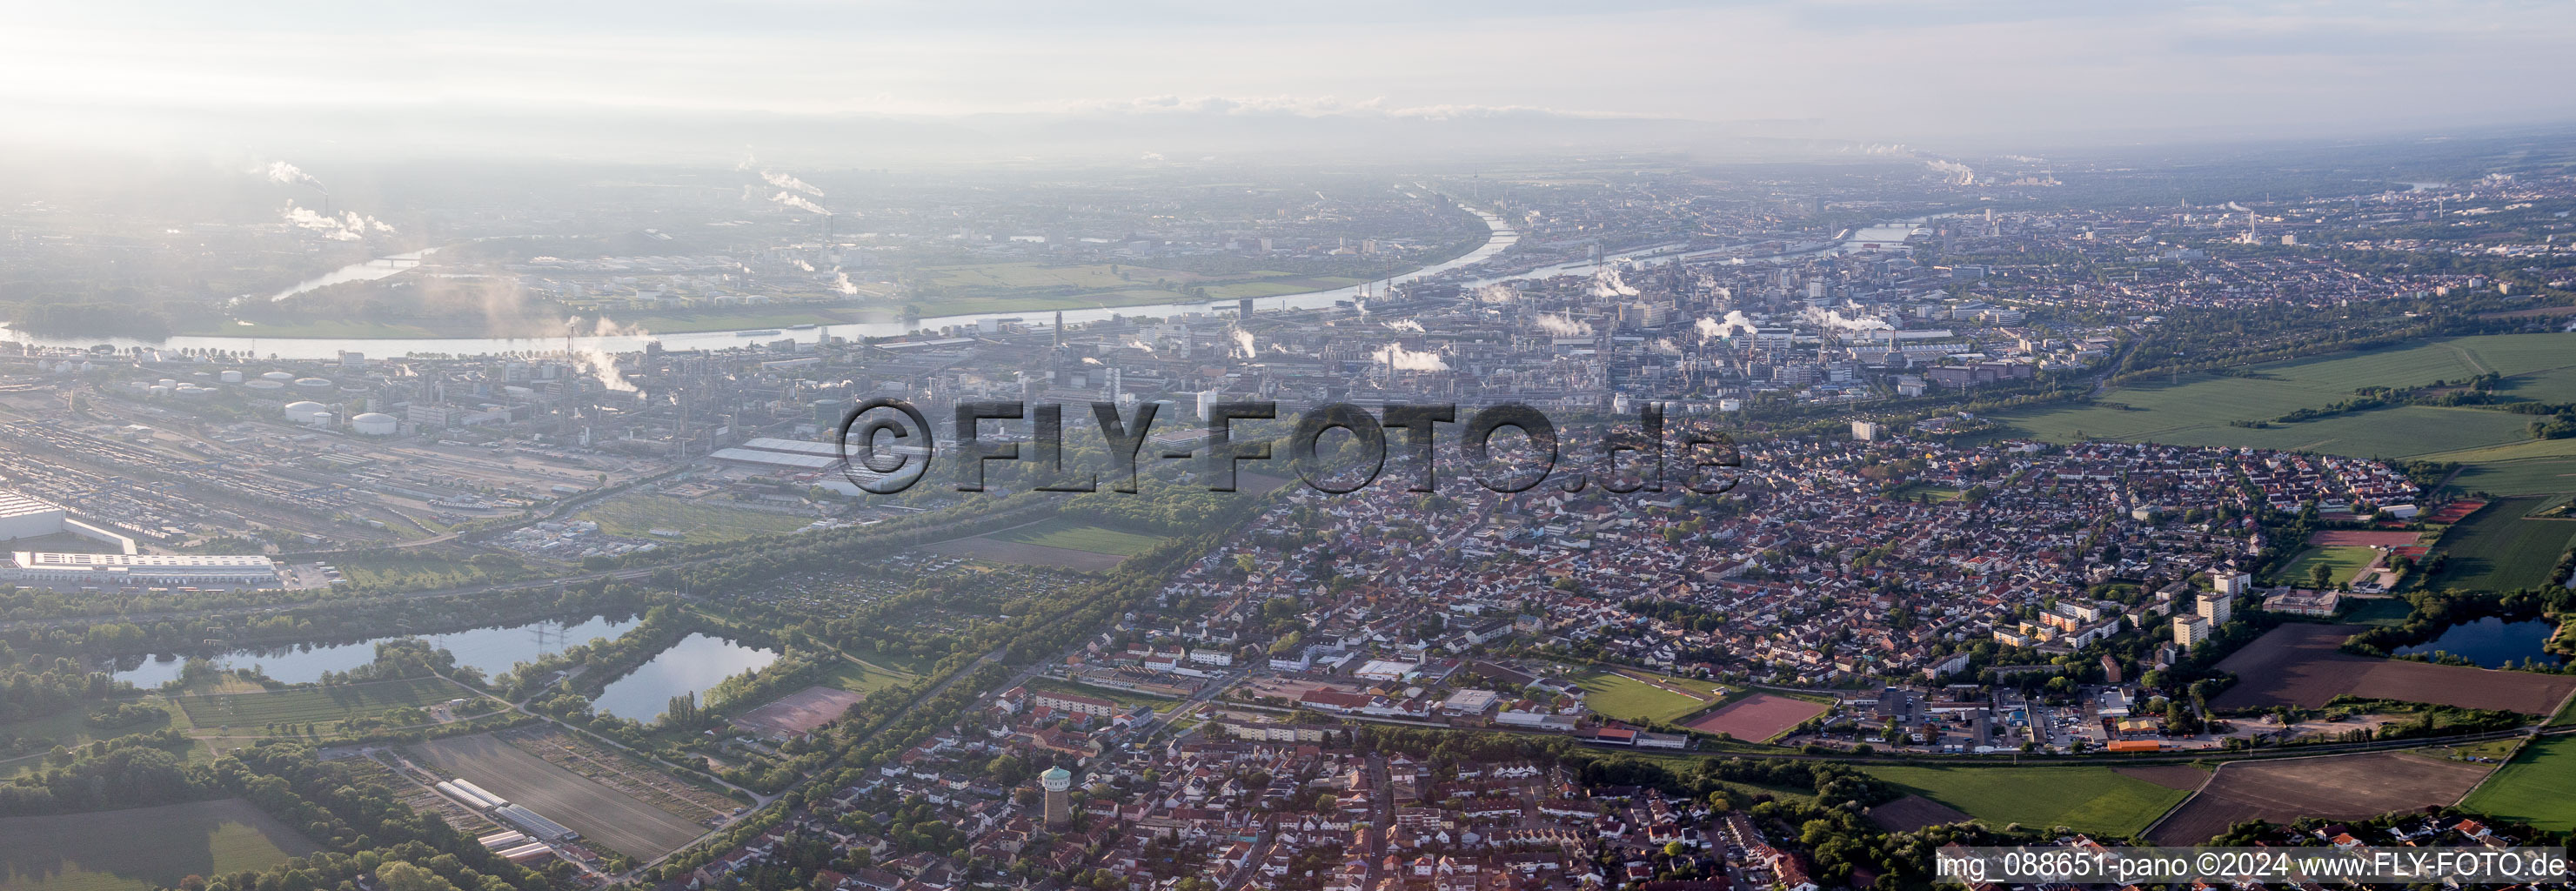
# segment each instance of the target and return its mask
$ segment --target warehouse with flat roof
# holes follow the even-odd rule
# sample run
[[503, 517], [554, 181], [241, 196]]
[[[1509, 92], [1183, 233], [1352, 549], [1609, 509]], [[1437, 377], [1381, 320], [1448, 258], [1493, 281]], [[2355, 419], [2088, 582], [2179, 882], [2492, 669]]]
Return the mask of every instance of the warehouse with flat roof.
[[263, 555], [188, 555], [77, 553], [15, 551], [2, 575], [15, 582], [59, 587], [68, 586], [125, 587], [129, 586], [182, 587], [273, 588], [284, 586], [276, 562]]
[[38, 537], [63, 532], [68, 514], [62, 507], [12, 491], [0, 490], [0, 540]]

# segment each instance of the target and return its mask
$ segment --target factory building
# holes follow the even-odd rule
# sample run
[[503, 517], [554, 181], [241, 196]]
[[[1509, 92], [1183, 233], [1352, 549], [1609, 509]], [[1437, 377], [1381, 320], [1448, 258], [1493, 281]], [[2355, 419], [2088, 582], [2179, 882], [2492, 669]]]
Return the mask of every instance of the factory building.
[[12, 539], [36, 537], [58, 533], [64, 530], [67, 513], [62, 507], [13, 492], [0, 491], [0, 539]]
[[41, 552], [17, 551], [0, 574], [12, 582], [53, 587], [180, 587], [275, 588], [283, 586], [277, 563], [262, 555], [167, 555]]

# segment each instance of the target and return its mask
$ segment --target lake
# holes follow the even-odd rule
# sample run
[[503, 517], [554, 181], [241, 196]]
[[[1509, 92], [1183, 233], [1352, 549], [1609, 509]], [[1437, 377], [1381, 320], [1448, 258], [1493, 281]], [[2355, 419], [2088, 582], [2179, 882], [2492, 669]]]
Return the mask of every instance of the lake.
[[[490, 627], [440, 634], [412, 635], [453, 653], [459, 665], [481, 669], [488, 677], [545, 652], [555, 652], [602, 637], [616, 638], [635, 626], [641, 619], [612, 620], [602, 615], [576, 624], [552, 621]], [[272, 678], [287, 683], [317, 682], [325, 672], [344, 672], [374, 661], [376, 643], [406, 635], [386, 635], [352, 643], [234, 650], [212, 658], [219, 668], [258, 666]], [[185, 660], [174, 654], [120, 658], [113, 677], [149, 689], [179, 677]]]
[[778, 651], [748, 646], [720, 637], [694, 632], [637, 669], [608, 684], [593, 702], [596, 712], [651, 723], [667, 711], [669, 700], [686, 692], [698, 695], [703, 704], [705, 692], [729, 677], [767, 667], [779, 659]]
[[2496, 668], [2534, 658], [2545, 664], [2561, 663], [2564, 657], [2543, 650], [2543, 645], [2553, 634], [2555, 625], [2545, 618], [2509, 622], [2499, 617], [2486, 617], [2475, 621], [2452, 626], [2434, 640], [2396, 650], [2399, 655], [2428, 654], [2438, 651], [2466, 658], [2483, 667]]

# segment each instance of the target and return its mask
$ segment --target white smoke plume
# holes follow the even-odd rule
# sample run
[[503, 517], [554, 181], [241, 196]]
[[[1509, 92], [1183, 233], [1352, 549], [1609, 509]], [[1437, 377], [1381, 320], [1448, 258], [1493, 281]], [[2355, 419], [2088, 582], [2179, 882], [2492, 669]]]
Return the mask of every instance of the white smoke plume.
[[798, 259], [793, 262], [803, 271], [810, 272], [816, 271], [814, 266], [808, 261], [802, 259]]
[[285, 221], [291, 225], [317, 232], [323, 237], [331, 240], [350, 241], [360, 240], [369, 234], [393, 234], [395, 229], [379, 220], [352, 211], [340, 216], [327, 216], [289, 201], [280, 213]]
[[596, 347], [585, 347], [573, 351], [570, 357], [572, 362], [583, 369], [606, 389], [621, 392], [637, 392], [638, 388], [618, 372], [614, 356]]
[[1865, 316], [1855, 317], [1846, 317], [1837, 311], [1808, 308], [1801, 313], [1802, 320], [1827, 328], [1839, 330], [1884, 330], [1893, 329], [1892, 325], [1882, 320]]
[[1538, 328], [1554, 336], [1563, 337], [1572, 337], [1587, 336], [1593, 333], [1590, 325], [1561, 314], [1543, 313], [1535, 318], [1535, 323]]
[[1947, 182], [1954, 185], [1972, 185], [1976, 179], [1972, 169], [1960, 163], [1941, 159], [1926, 159], [1925, 163], [1932, 169], [1943, 174]]
[[800, 195], [785, 191], [780, 191], [771, 197], [769, 201], [783, 206], [796, 208], [823, 215], [831, 215], [831, 211]]
[[833, 272], [834, 283], [833, 287], [837, 292], [846, 296], [856, 295], [859, 291], [846, 273], [836, 267]]
[[792, 190], [816, 197], [825, 197], [825, 192], [799, 179], [791, 174], [781, 172], [763, 171], [759, 176], [770, 185], [782, 189]]
[[1451, 370], [1437, 352], [1423, 351], [1409, 351], [1400, 345], [1390, 344], [1375, 351], [1372, 356], [1374, 362], [1398, 371], [1417, 371], [1430, 372]]
[[1756, 332], [1756, 327], [1749, 318], [1740, 310], [1730, 310], [1722, 320], [1704, 317], [1695, 322], [1699, 335], [1704, 339], [1715, 339], [1725, 337], [1739, 330], [1747, 335]]
[[1387, 323], [1388, 328], [1396, 330], [1405, 330], [1415, 332], [1424, 332], [1424, 328], [1418, 321], [1411, 319], [1400, 319]]
[[1591, 295], [1596, 298], [1609, 298], [1627, 296], [1638, 296], [1640, 292], [1635, 288], [1625, 283], [1616, 266], [1604, 264], [1596, 271], [1595, 280], [1591, 289]]
[[1517, 291], [1510, 285], [1499, 283], [1482, 286], [1475, 293], [1475, 299], [1479, 302], [1489, 304], [1508, 304], [1517, 301], [1518, 297]]
[[1103, 363], [1094, 357], [1082, 357], [1082, 363], [1089, 365], [1102, 365]]
[[305, 184], [328, 195], [328, 190], [319, 180], [292, 164], [284, 161], [276, 161], [254, 171], [264, 174], [270, 182], [280, 184]]
[[[619, 323], [609, 317], [601, 316], [595, 320], [588, 330], [588, 336], [601, 337], [648, 336], [652, 333], [643, 327]], [[583, 333], [578, 317], [566, 319], [567, 332], [577, 335]]]
[[1140, 340], [1132, 340], [1127, 342], [1127, 347], [1149, 353], [1157, 352], [1152, 345]]
[[1649, 351], [1663, 355], [1681, 355], [1681, 350], [1672, 338], [1658, 338], [1648, 344]]
[[1239, 357], [1248, 360], [1256, 357], [1258, 353], [1254, 338], [1251, 334], [1240, 329], [1235, 329], [1230, 332], [1241, 355]]

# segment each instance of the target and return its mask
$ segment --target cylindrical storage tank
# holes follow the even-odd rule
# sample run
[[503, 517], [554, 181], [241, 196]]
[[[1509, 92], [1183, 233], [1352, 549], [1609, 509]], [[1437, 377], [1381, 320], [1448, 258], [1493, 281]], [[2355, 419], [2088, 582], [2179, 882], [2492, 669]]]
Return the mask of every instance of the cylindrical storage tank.
[[316, 390], [330, 389], [336, 385], [326, 378], [312, 377], [307, 377], [294, 380], [293, 385], [301, 389]]
[[261, 374], [261, 378], [276, 381], [283, 383], [290, 382], [294, 380], [296, 376], [291, 373], [282, 371], [272, 371]]
[[327, 424], [331, 418], [330, 408], [319, 403], [307, 401], [299, 401], [286, 404], [282, 410], [288, 422], [309, 425]]
[[261, 379], [249, 381], [242, 385], [247, 389], [264, 392], [273, 391], [280, 391], [284, 389], [285, 384], [272, 380]]
[[361, 435], [378, 436], [389, 436], [397, 433], [399, 421], [393, 416], [381, 413], [371, 412], [357, 415], [351, 421], [353, 431]]
[[241, 383], [244, 379], [243, 373], [239, 370], [225, 370], [218, 373], [218, 378], [221, 382], [228, 383]]
[[174, 379], [168, 378], [157, 379], [156, 384], [165, 387], [173, 387], [179, 382]]

